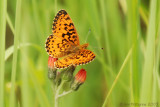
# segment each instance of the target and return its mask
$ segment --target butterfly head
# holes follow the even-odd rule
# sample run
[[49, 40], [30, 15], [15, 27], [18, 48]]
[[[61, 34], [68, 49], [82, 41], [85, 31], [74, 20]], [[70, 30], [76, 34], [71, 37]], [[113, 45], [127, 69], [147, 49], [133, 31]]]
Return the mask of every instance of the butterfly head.
[[83, 49], [86, 49], [87, 48], [89, 44], [88, 43], [81, 45], [82, 50]]

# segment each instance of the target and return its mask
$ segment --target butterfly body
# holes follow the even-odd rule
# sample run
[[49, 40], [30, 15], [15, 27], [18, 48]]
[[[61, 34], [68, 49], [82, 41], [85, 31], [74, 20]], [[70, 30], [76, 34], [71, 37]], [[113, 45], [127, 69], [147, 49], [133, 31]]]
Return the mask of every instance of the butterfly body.
[[76, 53], [77, 51], [81, 51], [82, 49], [86, 49], [88, 47], [88, 43], [81, 45], [73, 46], [71, 50], [71, 53]]
[[57, 58], [61, 58], [60, 60], [56, 61], [55, 66], [57, 68], [65, 68], [71, 65], [77, 66], [78, 65], [85, 64], [91, 61], [95, 58], [95, 54], [91, 51], [86, 49], [88, 47], [88, 43], [81, 45], [80, 46], [79, 39], [79, 38], [73, 23], [71, 19], [65, 10], [60, 10], [57, 14], [54, 20], [52, 28], [53, 30], [52, 29], [53, 34], [48, 37], [46, 43], [46, 50], [50, 56]]

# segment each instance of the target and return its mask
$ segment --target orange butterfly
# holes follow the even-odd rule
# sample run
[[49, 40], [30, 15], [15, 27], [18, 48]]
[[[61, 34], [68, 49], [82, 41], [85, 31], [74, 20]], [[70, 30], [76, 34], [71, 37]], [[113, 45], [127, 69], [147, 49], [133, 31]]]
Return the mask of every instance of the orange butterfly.
[[57, 58], [61, 58], [61, 59], [56, 61], [55, 63], [55, 67], [58, 68], [65, 68], [70, 66], [71, 65], [75, 66], [89, 63], [91, 61], [95, 58], [95, 54], [91, 51], [86, 49], [88, 47], [88, 43], [81, 45], [79, 43], [79, 38], [73, 23], [70, 17], [66, 11], [64, 10], [60, 10], [55, 17], [52, 28], [53, 30], [52, 29], [53, 34], [48, 37], [45, 46], [47, 53], [52, 57]]

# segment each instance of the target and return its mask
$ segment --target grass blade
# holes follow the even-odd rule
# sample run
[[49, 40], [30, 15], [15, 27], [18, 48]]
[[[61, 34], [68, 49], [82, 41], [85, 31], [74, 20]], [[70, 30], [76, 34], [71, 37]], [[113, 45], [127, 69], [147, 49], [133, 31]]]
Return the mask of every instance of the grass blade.
[[130, 58], [130, 57], [132, 53], [132, 48], [131, 48], [128, 53], [120, 69], [118, 74], [117, 75], [111, 87], [111, 88], [108, 93], [102, 106], [102, 107], [106, 107], [105, 106], [107, 103], [109, 97], [113, 90], [113, 89], [115, 86], [120, 76], [120, 75], [122, 72], [125, 66]]
[[12, 23], [8, 14], [7, 13], [6, 19], [7, 17], [7, 21], [10, 27], [13, 34], [14, 35], [15, 34], [15, 30]]
[[140, 102], [147, 103], [150, 101], [151, 101], [151, 99], [152, 91], [151, 93], [152, 88], [151, 90], [152, 84], [152, 79], [153, 69], [155, 53], [155, 40], [156, 28], [155, 30], [156, 24], [156, 12], [157, 0], [152, 0], [151, 2], [149, 21], [149, 23], [147, 35], [147, 43], [145, 55], [145, 59], [143, 72], [142, 81], [141, 93], [140, 98]]
[[[132, 56], [131, 65], [132, 78], [133, 92], [134, 102], [138, 102], [139, 98], [139, 86], [140, 88], [139, 81], [139, 74], [141, 62], [139, 60], [139, 42], [140, 36], [139, 31], [140, 33], [139, 28], [139, 12], [138, 14], [139, 10], [139, 0], [129, 0], [127, 3], [128, 7], [129, 7], [127, 12], [128, 18], [128, 39], [129, 45], [134, 44]], [[138, 41], [137, 39], [138, 36]]]
[[152, 102], [156, 102], [160, 101], [159, 99], [158, 101], [158, 94], [159, 96], [158, 89], [158, 85], [156, 84], [159, 84], [158, 78], [159, 72], [158, 74], [159, 70], [159, 62], [160, 58], [159, 60], [160, 52], [160, 37], [159, 39], [160, 35], [160, 20], [159, 22], [160, 14], [160, 9], [159, 5], [160, 7], [160, 2], [158, 2], [157, 5], [157, 12], [158, 10], [157, 14], [158, 13], [156, 18], [158, 19], [156, 20], [158, 23], [156, 27], [157, 32], [156, 33], [156, 44], [155, 42], [156, 45], [155, 62], [153, 74], [153, 87], [152, 94], [153, 92], [152, 97]]
[[16, 73], [17, 60], [18, 52], [19, 39], [20, 31], [20, 22], [21, 8], [21, 0], [17, 0], [16, 9], [16, 15], [15, 24], [15, 28], [14, 43], [14, 47], [13, 58], [12, 67], [11, 82], [12, 86], [11, 86], [10, 101], [10, 107], [14, 107], [15, 105], [15, 87]]
[[112, 63], [110, 49], [110, 45], [107, 31], [107, 25], [106, 14], [105, 9], [106, 11], [105, 7], [105, 3], [104, 0], [100, 0], [100, 4], [102, 16], [102, 22], [104, 23], [103, 26], [104, 31], [103, 29], [104, 33], [105, 45], [107, 49], [106, 50], [108, 62], [110, 67], [112, 66]]
[[0, 107], [4, 107], [4, 80], [5, 64], [5, 57], [4, 59], [5, 55], [5, 38], [6, 26], [6, 22], [7, 6], [7, 0], [0, 0]]
[[28, 61], [28, 59], [26, 53], [27, 53], [26, 49], [22, 49], [21, 53], [23, 54], [21, 54], [22, 62], [26, 62], [24, 63], [22, 63], [21, 67], [22, 71], [21, 69], [22, 83], [22, 103], [23, 105], [21, 106], [26, 107], [31, 107], [30, 100], [31, 100], [30, 97], [31, 97], [30, 94], [31, 94], [28, 83], [28, 76], [29, 78], [28, 73], [28, 66], [26, 66], [26, 64]]

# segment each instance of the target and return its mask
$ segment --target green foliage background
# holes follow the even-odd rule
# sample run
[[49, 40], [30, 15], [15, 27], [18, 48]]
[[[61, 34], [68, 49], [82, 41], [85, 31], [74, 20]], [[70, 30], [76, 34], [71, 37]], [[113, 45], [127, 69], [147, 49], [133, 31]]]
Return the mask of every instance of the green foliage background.
[[[92, 62], [86, 65], [77, 67], [75, 73], [79, 71], [82, 67], [86, 69], [87, 73], [87, 79], [77, 92], [74, 92], [60, 99], [59, 104], [60, 107], [121, 107], [136, 106], [132, 104], [157, 104], [160, 106], [160, 60], [160, 0], [80, 0], [11, 0], [0, 0], [0, 107], [12, 107], [16, 106], [31, 107], [54, 107], [54, 94], [52, 90], [51, 83], [48, 79], [47, 75], [48, 57], [44, 47], [46, 38], [52, 33], [51, 28], [54, 16], [61, 9], [65, 9], [69, 14], [73, 21], [79, 35], [80, 41], [81, 44], [85, 43], [86, 37], [90, 28], [91, 32], [87, 40], [90, 45], [89, 49], [93, 51], [96, 55], [96, 59]], [[99, 48], [105, 48], [102, 50]]]

